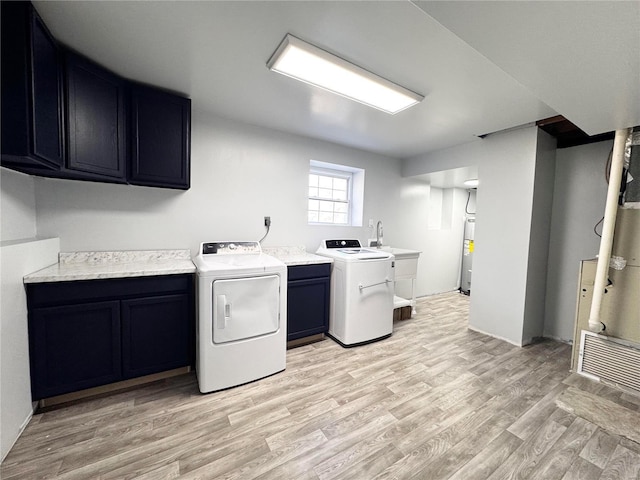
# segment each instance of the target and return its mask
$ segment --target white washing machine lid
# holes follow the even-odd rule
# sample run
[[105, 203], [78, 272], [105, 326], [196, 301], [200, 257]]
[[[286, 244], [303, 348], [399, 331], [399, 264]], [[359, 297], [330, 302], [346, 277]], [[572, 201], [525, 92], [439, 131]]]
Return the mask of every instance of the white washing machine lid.
[[383, 260], [393, 258], [393, 254], [389, 252], [371, 248], [362, 248], [358, 240], [323, 240], [320, 246], [316, 252], [316, 254], [329, 257], [346, 262], [350, 262], [370, 260]]
[[199, 253], [193, 260], [199, 273], [214, 273], [218, 275], [259, 273], [269, 271], [286, 270], [286, 264], [274, 257], [262, 253], [258, 242], [202, 242]]

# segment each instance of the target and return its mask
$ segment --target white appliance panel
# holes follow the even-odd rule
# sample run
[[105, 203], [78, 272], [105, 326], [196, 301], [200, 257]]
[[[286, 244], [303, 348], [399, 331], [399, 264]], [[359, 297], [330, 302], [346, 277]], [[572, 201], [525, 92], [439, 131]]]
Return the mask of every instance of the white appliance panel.
[[334, 239], [322, 241], [316, 254], [333, 258], [331, 285], [329, 335], [345, 347], [372, 342], [390, 336], [393, 329], [394, 287], [394, 254], [384, 250], [362, 248], [358, 239]]
[[344, 320], [343, 321], [346, 310], [345, 280], [346, 272], [346, 264], [339, 262], [334, 262], [332, 267], [330, 305], [330, 321], [328, 334], [345, 343], [343, 339], [345, 338], [346, 328]]
[[357, 321], [345, 321], [345, 343], [358, 343], [392, 334], [393, 318], [394, 274], [391, 261], [385, 260], [381, 261], [369, 260], [352, 264], [347, 271], [345, 282], [345, 319], [357, 319]]
[[345, 345], [359, 344], [390, 335], [393, 327], [393, 317], [394, 275], [392, 261], [388, 259], [381, 259], [347, 263], [335, 262], [333, 267], [332, 278], [331, 313], [329, 334]]
[[[255, 242], [207, 242], [201, 244], [200, 253], [193, 259], [197, 269], [197, 310], [198, 314], [196, 366], [199, 388], [202, 393], [217, 391], [260, 379], [284, 370], [286, 366], [287, 296], [287, 268], [285, 264], [273, 257], [259, 253], [249, 254], [245, 252], [251, 245], [259, 252], [259, 244]], [[217, 322], [222, 328], [215, 332]]]
[[226, 279], [218, 279], [212, 282], [213, 320], [213, 342], [218, 344], [256, 337], [276, 332], [279, 327], [279, 295], [280, 283], [278, 274], [254, 277]]

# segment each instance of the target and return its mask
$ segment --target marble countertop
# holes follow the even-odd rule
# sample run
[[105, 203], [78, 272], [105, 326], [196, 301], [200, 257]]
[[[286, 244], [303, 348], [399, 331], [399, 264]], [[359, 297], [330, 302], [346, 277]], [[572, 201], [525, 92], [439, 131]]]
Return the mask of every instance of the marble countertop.
[[333, 263], [333, 259], [306, 252], [305, 247], [298, 247], [287, 246], [283, 247], [263, 247], [262, 249], [263, 253], [277, 258], [283, 262], [288, 266], [304, 265], [328, 263]]
[[58, 263], [27, 275], [23, 279], [24, 283], [39, 283], [116, 278], [178, 274], [193, 273], [197, 270], [191, 259], [190, 250], [183, 250], [126, 251], [80, 252], [60, 252]]

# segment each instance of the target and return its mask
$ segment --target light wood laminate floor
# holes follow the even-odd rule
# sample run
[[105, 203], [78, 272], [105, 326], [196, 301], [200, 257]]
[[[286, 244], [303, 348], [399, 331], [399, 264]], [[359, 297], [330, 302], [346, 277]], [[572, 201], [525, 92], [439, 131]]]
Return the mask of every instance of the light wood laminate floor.
[[455, 292], [419, 299], [417, 316], [395, 324], [391, 339], [346, 350], [330, 340], [288, 350], [286, 371], [254, 383], [207, 395], [199, 394], [193, 373], [117, 394], [86, 400], [35, 416], [4, 461], [0, 476], [3, 480], [49, 478], [74, 479], [359, 479], [470, 479], [619, 480], [640, 478], [640, 445], [558, 407], [555, 400], [564, 393], [585, 391], [638, 416], [640, 399], [569, 373], [570, 346], [548, 340], [522, 349], [467, 329], [468, 298]]

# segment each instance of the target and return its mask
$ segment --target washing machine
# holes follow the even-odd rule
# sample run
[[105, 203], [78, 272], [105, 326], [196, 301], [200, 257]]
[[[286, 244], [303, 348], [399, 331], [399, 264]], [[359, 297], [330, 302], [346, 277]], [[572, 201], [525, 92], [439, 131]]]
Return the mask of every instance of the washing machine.
[[335, 240], [323, 240], [316, 254], [333, 258], [331, 280], [329, 336], [344, 347], [351, 347], [381, 340], [390, 336], [393, 328], [394, 288], [394, 256], [389, 252], [373, 248], [362, 248], [359, 240], [349, 239], [339, 239]]
[[194, 260], [197, 270], [197, 346], [196, 370], [200, 392], [206, 393], [241, 385], [283, 371], [286, 365], [287, 301], [287, 267], [283, 262], [271, 256], [263, 254], [259, 242], [203, 242]]

